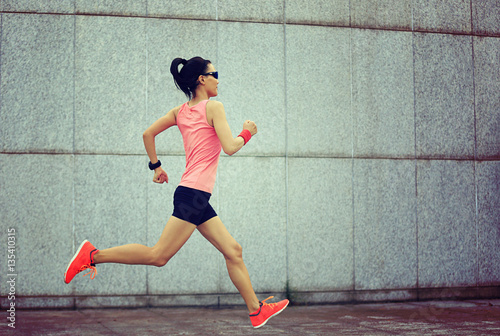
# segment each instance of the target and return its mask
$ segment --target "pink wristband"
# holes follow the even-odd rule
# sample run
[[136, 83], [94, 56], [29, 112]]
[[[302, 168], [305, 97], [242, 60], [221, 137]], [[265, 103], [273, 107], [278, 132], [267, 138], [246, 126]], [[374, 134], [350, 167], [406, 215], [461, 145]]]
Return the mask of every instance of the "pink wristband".
[[245, 146], [246, 144], [249, 140], [250, 140], [252, 136], [250, 131], [246, 129], [245, 129], [237, 136], [241, 136], [243, 138], [244, 142]]

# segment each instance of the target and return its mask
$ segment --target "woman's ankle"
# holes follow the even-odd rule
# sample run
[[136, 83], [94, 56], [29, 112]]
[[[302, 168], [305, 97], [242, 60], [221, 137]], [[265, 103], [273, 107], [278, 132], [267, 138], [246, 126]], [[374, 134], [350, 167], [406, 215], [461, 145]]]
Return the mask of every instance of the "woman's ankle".
[[253, 302], [249, 305], [247, 305], [247, 307], [249, 311], [250, 315], [252, 313], [254, 313], [260, 309], [260, 304], [257, 300], [257, 302]]

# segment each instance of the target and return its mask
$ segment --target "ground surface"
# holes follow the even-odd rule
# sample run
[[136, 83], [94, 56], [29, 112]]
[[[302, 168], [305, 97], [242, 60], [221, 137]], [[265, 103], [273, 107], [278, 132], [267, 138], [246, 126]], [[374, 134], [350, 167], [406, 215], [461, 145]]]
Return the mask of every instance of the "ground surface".
[[3, 321], [0, 327], [0, 335], [41, 335], [45, 336], [60, 335], [149, 335], [337, 335], [454, 335], [500, 335], [500, 300], [476, 300], [474, 301], [447, 301], [321, 306], [291, 306], [259, 329], [252, 329], [245, 308], [221, 309], [197, 308], [108, 309], [92, 309], [68, 311], [49, 310], [41, 311], [16, 311], [16, 329], [9, 328]]

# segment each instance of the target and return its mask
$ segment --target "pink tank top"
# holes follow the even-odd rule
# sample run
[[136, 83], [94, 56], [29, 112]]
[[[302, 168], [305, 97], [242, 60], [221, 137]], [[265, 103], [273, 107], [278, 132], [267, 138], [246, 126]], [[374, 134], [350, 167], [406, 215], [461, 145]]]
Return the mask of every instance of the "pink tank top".
[[187, 102], [182, 105], [178, 113], [176, 121], [183, 138], [186, 158], [186, 169], [179, 185], [212, 193], [216, 178], [217, 168], [222, 146], [214, 128], [208, 124], [206, 114], [206, 106], [209, 100], [205, 100], [190, 108]]

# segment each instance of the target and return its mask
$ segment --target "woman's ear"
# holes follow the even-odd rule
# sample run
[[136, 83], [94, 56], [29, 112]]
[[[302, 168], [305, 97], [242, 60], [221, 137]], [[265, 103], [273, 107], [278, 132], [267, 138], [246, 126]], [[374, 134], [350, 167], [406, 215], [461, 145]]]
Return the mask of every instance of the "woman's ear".
[[205, 77], [202, 75], [200, 75], [198, 79], [198, 84], [205, 85]]

